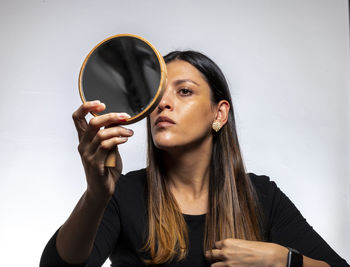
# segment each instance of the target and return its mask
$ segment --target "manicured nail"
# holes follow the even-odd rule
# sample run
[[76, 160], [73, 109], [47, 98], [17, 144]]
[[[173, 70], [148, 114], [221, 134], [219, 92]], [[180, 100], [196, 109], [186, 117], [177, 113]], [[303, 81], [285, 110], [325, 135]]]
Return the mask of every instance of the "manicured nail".
[[128, 114], [126, 113], [120, 113], [119, 116], [119, 121], [121, 122], [125, 122], [130, 118], [132, 117]]
[[123, 119], [128, 119], [132, 117], [128, 114], [126, 113], [120, 113], [120, 118]]
[[100, 101], [99, 100], [95, 100], [90, 102], [93, 106], [94, 105], [100, 104]]

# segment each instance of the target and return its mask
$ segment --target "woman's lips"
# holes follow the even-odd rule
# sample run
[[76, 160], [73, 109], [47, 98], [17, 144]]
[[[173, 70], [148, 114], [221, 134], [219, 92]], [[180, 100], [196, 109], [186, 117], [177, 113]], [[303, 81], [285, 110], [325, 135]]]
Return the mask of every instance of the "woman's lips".
[[165, 127], [170, 126], [175, 124], [175, 122], [171, 119], [165, 116], [161, 116], [157, 118], [155, 122], [155, 126], [160, 127]]

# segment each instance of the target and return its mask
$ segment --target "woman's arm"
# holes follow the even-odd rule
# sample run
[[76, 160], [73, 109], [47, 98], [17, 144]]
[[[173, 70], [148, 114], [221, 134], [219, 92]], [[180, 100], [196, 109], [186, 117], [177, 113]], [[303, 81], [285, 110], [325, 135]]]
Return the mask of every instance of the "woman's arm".
[[[216, 248], [206, 252], [206, 257], [212, 262], [214, 262], [211, 267], [232, 266], [236, 267], [243, 266], [277, 267], [286, 267], [288, 250], [287, 248], [277, 244], [272, 243], [251, 241], [236, 239], [228, 239], [216, 242]], [[325, 262], [316, 260], [303, 256], [303, 267], [330, 267], [330, 265]]]
[[42, 254], [40, 262], [40, 267], [64, 267], [62, 266], [71, 267], [84, 267], [87, 263], [89, 267], [90, 266], [101, 266], [110, 254], [117, 243], [120, 231], [120, 218], [118, 202], [117, 197], [117, 193], [115, 192], [108, 204], [104, 212], [104, 214], [97, 231], [93, 244], [93, 249], [89, 256], [87, 260], [77, 265], [69, 263], [63, 259], [58, 253], [56, 243], [58, 233], [60, 229], [56, 232], [48, 242]]
[[86, 191], [79, 201], [68, 219], [62, 226], [57, 235], [56, 242], [56, 246], [59, 256], [66, 262], [72, 264], [79, 264], [85, 262], [88, 258], [92, 250], [96, 234], [104, 213], [108, 200], [107, 198], [99, 198], [90, 194]]
[[257, 176], [253, 174], [250, 174], [251, 179], [256, 189], [261, 205], [264, 222], [265, 241], [281, 245], [283, 247], [290, 247], [297, 250], [304, 256], [305, 264], [312, 263], [311, 259], [326, 262], [333, 267], [350, 267], [345, 260], [341, 258], [309, 224], [293, 203], [277, 186], [274, 182], [271, 182], [267, 176]]
[[126, 142], [128, 137], [132, 135], [132, 131], [116, 125], [128, 118], [128, 114], [112, 113], [92, 118], [88, 124], [84, 118], [90, 111], [100, 112], [106, 107], [98, 101], [84, 103], [77, 111], [73, 113], [73, 118], [79, 137], [79, 144], [78, 149], [81, 156], [86, 176], [87, 188], [70, 216], [60, 229], [57, 235], [56, 242], [57, 252], [64, 261], [70, 264], [79, 264], [85, 262], [88, 258], [93, 248], [95, 237], [107, 206], [114, 192], [116, 183], [121, 174], [122, 168], [121, 159], [117, 151], [117, 166], [114, 168], [105, 168], [104, 163], [109, 151], [115, 148], [120, 144]]
[[325, 266], [344, 267], [350, 266], [338, 255], [332, 249], [317, 233], [307, 222], [296, 207], [282, 191], [278, 188], [274, 182], [270, 182], [269, 178], [265, 176], [258, 176], [250, 174], [251, 179], [255, 187], [261, 203], [262, 213], [264, 220], [264, 231], [266, 234], [266, 242], [260, 242], [235, 239], [228, 239], [217, 242], [215, 247], [212, 251], [207, 251], [206, 257], [214, 262], [213, 266], [229, 266], [234, 263], [238, 266], [281, 266], [285, 267], [287, 262], [288, 247], [296, 249], [303, 255], [304, 266], [314, 266], [321, 267]]

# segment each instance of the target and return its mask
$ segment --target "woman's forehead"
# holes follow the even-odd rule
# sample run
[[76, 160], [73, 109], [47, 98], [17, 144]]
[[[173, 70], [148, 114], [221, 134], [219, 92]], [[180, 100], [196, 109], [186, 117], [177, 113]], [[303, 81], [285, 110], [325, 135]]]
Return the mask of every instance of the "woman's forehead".
[[185, 61], [181, 60], [176, 60], [166, 64], [167, 66], [168, 78], [169, 80], [173, 80], [177, 83], [182, 82], [191, 82], [197, 85], [203, 84], [203, 81], [206, 85], [207, 83], [202, 74], [199, 70], [189, 63]]

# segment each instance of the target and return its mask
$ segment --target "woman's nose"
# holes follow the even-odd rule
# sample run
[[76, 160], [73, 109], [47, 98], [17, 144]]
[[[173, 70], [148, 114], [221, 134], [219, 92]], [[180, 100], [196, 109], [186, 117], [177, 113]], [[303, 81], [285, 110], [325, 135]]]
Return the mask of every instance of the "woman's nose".
[[158, 109], [162, 111], [162, 110], [167, 109], [172, 110], [173, 108], [173, 96], [171, 94], [171, 90], [170, 90], [167, 88], [164, 93], [161, 100], [160, 101], [158, 105]]

